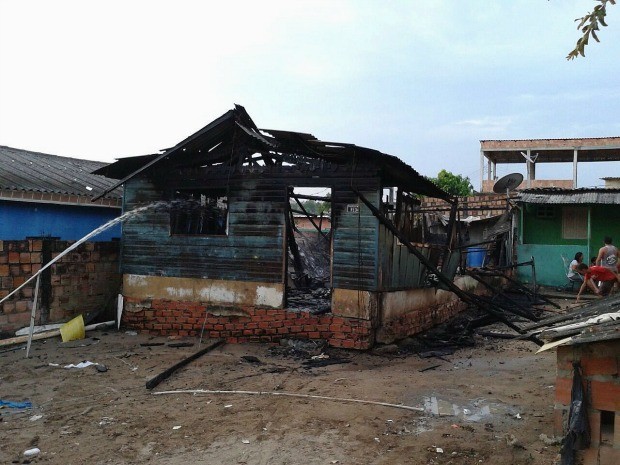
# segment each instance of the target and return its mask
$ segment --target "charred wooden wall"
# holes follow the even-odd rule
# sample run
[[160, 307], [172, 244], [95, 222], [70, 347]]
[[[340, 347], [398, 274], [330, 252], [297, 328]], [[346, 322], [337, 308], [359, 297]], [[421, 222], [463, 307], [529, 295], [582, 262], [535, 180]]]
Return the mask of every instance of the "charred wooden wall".
[[379, 178], [370, 176], [351, 177], [349, 173], [334, 173], [330, 176], [315, 176], [286, 173], [279, 176], [267, 176], [263, 173], [231, 179], [224, 177], [207, 179], [190, 176], [169, 176], [166, 181], [156, 184], [144, 177], [131, 179], [125, 186], [124, 210], [128, 211], [142, 205], [168, 199], [172, 188], [193, 188], [226, 187], [228, 192], [229, 228], [227, 236], [192, 236], [170, 235], [169, 214], [165, 209], [148, 210], [137, 219], [128, 221], [123, 225], [122, 258], [122, 270], [124, 274], [153, 275], [280, 283], [285, 282], [285, 212], [288, 207], [287, 190], [288, 186], [303, 187], [328, 187], [332, 189], [333, 254], [332, 285], [339, 288], [377, 290], [378, 222], [363, 204], [358, 212], [347, 211], [347, 205], [358, 205], [358, 199], [349, 187], [353, 185], [375, 204], [379, 204], [380, 189]]

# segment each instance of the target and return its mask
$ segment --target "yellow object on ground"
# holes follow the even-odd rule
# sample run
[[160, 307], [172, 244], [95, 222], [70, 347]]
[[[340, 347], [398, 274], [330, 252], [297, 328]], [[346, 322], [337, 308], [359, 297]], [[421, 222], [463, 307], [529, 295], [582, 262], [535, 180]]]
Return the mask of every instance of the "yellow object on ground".
[[85, 338], [85, 330], [83, 316], [79, 315], [68, 322], [64, 324], [60, 327], [60, 332], [63, 342], [66, 342]]

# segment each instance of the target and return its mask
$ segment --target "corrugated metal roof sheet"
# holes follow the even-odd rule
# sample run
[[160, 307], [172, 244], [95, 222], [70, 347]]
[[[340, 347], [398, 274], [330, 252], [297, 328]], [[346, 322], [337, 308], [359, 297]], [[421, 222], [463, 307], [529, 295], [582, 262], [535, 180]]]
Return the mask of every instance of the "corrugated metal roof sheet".
[[[108, 163], [59, 156], [13, 148], [0, 145], [0, 189], [54, 193], [93, 197], [95, 193], [105, 190], [114, 185], [114, 181], [103, 176], [92, 174], [92, 172], [107, 165]], [[107, 197], [122, 198], [122, 187], [111, 192]]]
[[620, 204], [620, 189], [587, 188], [579, 189], [541, 188], [539, 189], [529, 189], [520, 191], [517, 201], [522, 203], [541, 204]]

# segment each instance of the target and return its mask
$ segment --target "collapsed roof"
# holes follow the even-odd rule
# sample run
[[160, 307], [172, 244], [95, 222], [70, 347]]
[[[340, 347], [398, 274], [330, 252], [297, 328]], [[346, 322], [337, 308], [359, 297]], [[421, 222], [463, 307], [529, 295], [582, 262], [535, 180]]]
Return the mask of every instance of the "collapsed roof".
[[123, 158], [110, 165], [98, 169], [94, 173], [118, 180], [112, 188], [106, 190], [102, 195], [119, 186], [132, 178], [157, 164], [172, 168], [179, 167], [200, 167], [206, 164], [226, 163], [232, 168], [231, 152], [235, 146], [235, 137], [242, 136], [258, 150], [270, 152], [270, 156], [263, 159], [265, 164], [278, 163], [278, 154], [292, 154], [325, 161], [336, 165], [351, 164], [358, 166], [370, 162], [380, 167], [380, 175], [387, 186], [398, 186], [410, 192], [451, 201], [451, 196], [421, 175], [411, 167], [396, 157], [375, 150], [346, 143], [320, 141], [311, 134], [290, 131], [259, 129], [242, 106], [236, 105], [234, 109], [230, 110], [206, 126], [163, 153]]

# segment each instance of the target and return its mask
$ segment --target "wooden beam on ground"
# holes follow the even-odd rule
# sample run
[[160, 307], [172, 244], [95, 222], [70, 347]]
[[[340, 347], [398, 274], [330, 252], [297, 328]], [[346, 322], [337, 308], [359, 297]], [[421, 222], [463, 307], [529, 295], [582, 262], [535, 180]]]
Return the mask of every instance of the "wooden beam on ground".
[[[27, 342], [29, 338], [29, 335], [24, 335], [11, 338], [0, 340], [0, 347], [5, 346]], [[32, 336], [32, 340], [37, 340], [49, 338], [61, 335], [60, 334], [60, 329], [51, 331], [34, 334]], [[84, 327], [85, 331], [107, 328], [115, 325], [115, 320], [105, 322], [93, 324]]]
[[154, 388], [158, 385], [163, 381], [170, 377], [174, 372], [192, 362], [208, 352], [221, 345], [226, 341], [222, 339], [218, 339], [210, 344], [208, 346], [192, 355], [184, 359], [179, 362], [153, 378], [146, 383], [146, 388], [150, 390]]
[[[496, 288], [492, 286], [483, 280], [482, 277], [472, 270], [467, 270], [466, 273], [492, 292], [494, 296], [500, 296], [516, 307], [519, 310], [512, 309], [508, 310], [519, 315], [531, 321], [538, 321], [539, 319], [528, 309], [506, 295]], [[496, 303], [496, 304], [502, 308], [504, 307]]]
[[534, 293], [520, 282], [517, 280], [503, 273], [497, 272], [493, 270], [489, 269], [483, 269], [478, 272], [481, 276], [487, 275], [496, 276], [500, 276], [506, 279], [510, 282], [514, 284], [520, 290], [529, 296], [534, 298], [534, 302], [539, 298], [545, 302], [556, 307], [557, 308], [561, 308], [561, 306], [555, 302], [545, 297], [538, 293]]

